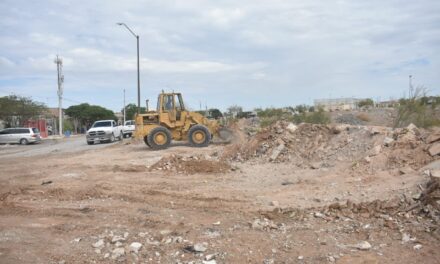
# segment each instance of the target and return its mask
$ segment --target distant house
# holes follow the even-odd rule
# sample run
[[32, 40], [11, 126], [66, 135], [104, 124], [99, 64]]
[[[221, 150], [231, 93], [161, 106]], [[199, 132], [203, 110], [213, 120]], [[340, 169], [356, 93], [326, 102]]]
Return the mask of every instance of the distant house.
[[365, 100], [366, 99], [348, 98], [336, 98], [334, 99], [318, 99], [314, 100], [314, 105], [315, 109], [323, 109], [323, 110], [328, 112], [335, 111], [350, 110], [357, 109], [358, 107], [358, 103], [363, 100]]
[[377, 102], [377, 107], [382, 108], [394, 108], [399, 106], [400, 104], [398, 100], [391, 100], [387, 101], [382, 101], [378, 103]]

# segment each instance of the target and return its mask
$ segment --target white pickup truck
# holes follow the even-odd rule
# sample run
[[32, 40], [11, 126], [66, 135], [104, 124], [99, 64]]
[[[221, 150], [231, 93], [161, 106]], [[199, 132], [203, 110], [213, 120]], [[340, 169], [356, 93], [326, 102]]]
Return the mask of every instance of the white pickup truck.
[[135, 128], [135, 121], [133, 120], [127, 120], [124, 125], [123, 128], [123, 134], [124, 138], [126, 137], [130, 137], [134, 134]]
[[87, 142], [90, 146], [95, 143], [106, 142], [113, 142], [117, 139], [122, 141], [123, 134], [122, 130], [123, 130], [122, 126], [118, 126], [114, 120], [99, 120], [94, 123], [91, 128], [87, 131], [86, 136]]

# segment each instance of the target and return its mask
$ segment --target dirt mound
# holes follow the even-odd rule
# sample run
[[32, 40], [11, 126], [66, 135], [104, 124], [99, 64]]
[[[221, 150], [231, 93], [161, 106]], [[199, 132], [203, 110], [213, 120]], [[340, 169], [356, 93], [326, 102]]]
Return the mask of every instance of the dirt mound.
[[231, 168], [227, 162], [213, 159], [208, 159], [203, 156], [194, 156], [186, 157], [178, 155], [169, 155], [171, 156], [166, 156], [150, 167], [150, 170], [158, 170], [174, 172], [187, 174], [206, 173], [223, 173], [229, 171]]
[[335, 126], [311, 124], [301, 124], [297, 126], [291, 123], [281, 121], [261, 131], [254, 136], [243, 142], [231, 145], [225, 148], [221, 158], [239, 161], [244, 161], [253, 158], [260, 158], [275, 162], [284, 162], [289, 161], [294, 163], [301, 167], [308, 167], [310, 164], [318, 162], [325, 166], [335, 162], [335, 161], [352, 160], [361, 157], [370, 147], [376, 139], [370, 136], [371, 132], [368, 128], [351, 126], [345, 125]]
[[290, 162], [295, 164], [299, 167], [306, 168], [311, 167], [315, 169], [334, 166], [337, 162], [351, 162], [359, 173], [369, 167], [375, 170], [402, 168], [408, 166], [414, 169], [418, 169], [435, 159], [428, 150], [440, 136], [436, 137], [429, 131], [421, 130], [412, 125], [406, 128], [396, 129], [368, 126], [334, 125], [303, 124], [297, 125], [286, 122], [280, 121], [262, 130], [255, 135], [225, 148], [221, 156], [222, 160], [230, 160], [242, 162], [252, 159], [259, 159], [274, 162]]

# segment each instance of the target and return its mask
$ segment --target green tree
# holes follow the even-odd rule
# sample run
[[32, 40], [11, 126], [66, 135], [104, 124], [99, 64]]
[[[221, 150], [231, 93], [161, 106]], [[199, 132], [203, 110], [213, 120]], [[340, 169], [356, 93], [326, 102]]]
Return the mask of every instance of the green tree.
[[374, 106], [374, 102], [373, 100], [368, 98], [369, 99], [362, 100], [358, 102], [358, 107], [363, 108], [361, 107], [365, 107], [367, 108], [372, 107]]
[[223, 115], [219, 109], [212, 108], [214, 109], [209, 109], [209, 113], [210, 117], [215, 118], [213, 119], [218, 119], [223, 117]]
[[[125, 110], [126, 108], [126, 119], [129, 120], [133, 120], [135, 117], [136, 112], [137, 114], [137, 105], [132, 103], [126, 105]], [[141, 107], [140, 110], [141, 113], [145, 113], [146, 112], [146, 108], [145, 107]], [[121, 109], [122, 114], [123, 112], [123, 110], [125, 109]]]
[[116, 120], [116, 118], [113, 111], [107, 109], [100, 106], [94, 105], [90, 105], [87, 103], [82, 103], [82, 104], [71, 106], [65, 110], [65, 113], [74, 120], [74, 127], [75, 131], [78, 131], [78, 126], [90, 126], [94, 122], [98, 120], [103, 120], [107, 119]]
[[33, 118], [37, 118], [43, 114], [47, 111], [47, 107], [42, 103], [35, 101], [28, 97], [19, 96], [15, 95], [10, 95], [8, 96], [0, 97], [0, 119], [4, 120], [6, 124], [6, 127], [17, 126], [21, 126], [26, 121]]

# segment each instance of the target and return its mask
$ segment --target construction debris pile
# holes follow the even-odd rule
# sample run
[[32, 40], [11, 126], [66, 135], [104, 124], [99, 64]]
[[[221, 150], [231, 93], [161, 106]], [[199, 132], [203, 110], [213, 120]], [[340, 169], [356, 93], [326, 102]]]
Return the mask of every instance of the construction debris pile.
[[223, 173], [228, 171], [232, 168], [227, 162], [218, 160], [210, 156], [202, 156], [200, 155], [187, 157], [173, 154], [173, 155], [166, 156], [161, 159], [150, 167], [150, 170], [155, 170], [175, 172], [185, 174], [208, 173]]
[[272, 162], [291, 162], [302, 168], [310, 168], [332, 167], [338, 162], [350, 162], [357, 165], [365, 165], [372, 164], [384, 169], [398, 168], [408, 166], [414, 169], [418, 169], [433, 160], [440, 151], [440, 143], [435, 143], [440, 139], [440, 135], [419, 129], [412, 124], [406, 128], [394, 129], [383, 127], [343, 125], [294, 124], [280, 121], [273, 125], [242, 141], [226, 147], [221, 157], [225, 160], [229, 160], [241, 162], [254, 159], [260, 159]]

